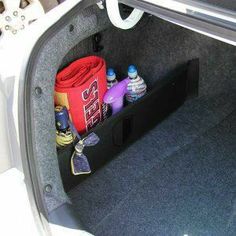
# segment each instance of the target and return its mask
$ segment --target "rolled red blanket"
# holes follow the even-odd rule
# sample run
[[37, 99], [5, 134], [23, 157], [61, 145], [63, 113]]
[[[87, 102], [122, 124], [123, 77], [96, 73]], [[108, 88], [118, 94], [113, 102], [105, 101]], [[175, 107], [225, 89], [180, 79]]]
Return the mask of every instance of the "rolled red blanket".
[[96, 126], [103, 118], [102, 106], [103, 100], [104, 95], [107, 89], [106, 74], [106, 67], [104, 59], [96, 56], [90, 56], [75, 61], [58, 73], [56, 77], [55, 92], [55, 104], [57, 105], [66, 106], [69, 112], [71, 120], [76, 128], [80, 134], [82, 134], [87, 131]]

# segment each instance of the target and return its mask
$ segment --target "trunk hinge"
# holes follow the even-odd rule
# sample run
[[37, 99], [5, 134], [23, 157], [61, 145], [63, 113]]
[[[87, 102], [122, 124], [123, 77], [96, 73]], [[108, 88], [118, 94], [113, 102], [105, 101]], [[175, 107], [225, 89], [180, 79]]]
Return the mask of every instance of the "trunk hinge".
[[131, 13], [126, 19], [122, 19], [121, 14], [120, 16], [119, 4], [118, 0], [106, 0], [106, 7], [109, 18], [113, 25], [119, 28], [127, 30], [133, 27], [138, 23], [142, 16], [144, 12], [140, 10], [136, 9], [134, 9]]

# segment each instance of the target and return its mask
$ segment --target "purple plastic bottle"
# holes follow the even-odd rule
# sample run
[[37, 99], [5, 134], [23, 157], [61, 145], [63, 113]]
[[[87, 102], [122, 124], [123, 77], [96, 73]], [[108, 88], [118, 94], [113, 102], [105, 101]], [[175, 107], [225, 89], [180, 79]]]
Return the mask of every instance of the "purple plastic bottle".
[[118, 112], [123, 109], [124, 103], [124, 95], [125, 95], [127, 91], [127, 87], [130, 82], [130, 80], [128, 77], [120, 82], [114, 85], [108, 90], [104, 96], [103, 100], [104, 102], [105, 103], [110, 105], [112, 109], [112, 115], [116, 114]]

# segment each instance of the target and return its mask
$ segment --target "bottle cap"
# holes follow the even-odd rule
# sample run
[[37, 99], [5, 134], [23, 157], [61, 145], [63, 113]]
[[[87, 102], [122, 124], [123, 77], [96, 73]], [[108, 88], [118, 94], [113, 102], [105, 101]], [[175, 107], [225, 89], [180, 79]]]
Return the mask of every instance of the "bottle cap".
[[110, 81], [114, 80], [116, 77], [116, 73], [115, 75], [114, 69], [110, 68], [107, 70], [107, 75], [106, 73], [107, 77], [107, 80]]
[[137, 70], [136, 66], [132, 65], [129, 65], [128, 70], [128, 76], [131, 78], [135, 78], [137, 75]]

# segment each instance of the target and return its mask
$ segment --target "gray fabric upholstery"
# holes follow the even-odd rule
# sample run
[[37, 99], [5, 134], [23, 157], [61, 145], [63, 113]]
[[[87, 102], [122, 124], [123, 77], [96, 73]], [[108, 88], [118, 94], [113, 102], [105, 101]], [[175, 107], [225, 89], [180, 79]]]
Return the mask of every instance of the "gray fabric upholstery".
[[[126, 31], [117, 29], [113, 27], [102, 32], [102, 40], [101, 45], [104, 45], [104, 50], [96, 54], [105, 58], [108, 66], [115, 68], [118, 74], [118, 78], [122, 78], [127, 75], [127, 68], [129, 64], [136, 64], [139, 70], [140, 74], [147, 82], [150, 88], [158, 79], [164, 76], [178, 65], [196, 57], [200, 58], [200, 95], [218, 93], [222, 91], [236, 86], [234, 82], [236, 75], [236, 70], [234, 69], [234, 62], [236, 59], [236, 50], [234, 47], [199, 34], [185, 29], [159, 19], [155, 17], [146, 16], [134, 29]], [[90, 54], [95, 54], [92, 50], [92, 40], [91, 38], [78, 45], [67, 54], [63, 61], [62, 67], [79, 57]]]
[[[59, 30], [43, 43], [36, 57], [34, 67], [34, 73], [32, 76], [31, 88], [32, 94], [32, 111], [31, 115], [33, 120], [32, 129], [34, 139], [33, 140], [33, 144], [35, 148], [35, 153], [39, 175], [41, 179], [42, 188], [49, 184], [53, 187], [51, 193], [44, 193], [46, 207], [49, 212], [59, 207], [64, 203], [69, 201], [64, 191], [61, 180], [58, 164], [55, 139], [55, 128], [54, 105], [54, 91], [55, 77], [62, 60], [69, 50], [75, 46], [79, 42], [99, 31], [107, 27], [109, 23], [106, 17], [96, 7], [92, 7], [79, 14], [74, 15], [63, 28]], [[40, 98], [34, 95], [35, 87], [40, 87], [42, 90], [42, 94]], [[74, 28], [73, 33], [69, 31], [69, 25], [74, 24]]]
[[235, 91], [210, 97], [203, 97], [186, 102], [180, 109], [121, 154], [114, 160], [77, 187], [71, 191], [69, 195], [83, 222], [95, 235], [182, 235], [186, 234], [191, 235], [233, 235], [235, 228], [235, 213], [234, 206], [236, 198], [235, 194], [236, 188], [235, 184], [236, 178], [235, 170], [236, 166], [235, 152], [236, 148], [235, 142], [236, 138], [235, 114], [236, 102]]
[[228, 235], [235, 235], [236, 229], [235, 205], [236, 203], [235, 193], [236, 171], [235, 173], [236, 163], [235, 157], [236, 149], [235, 145], [236, 133], [236, 112], [234, 112], [219, 124], [203, 134], [191, 144], [184, 147], [179, 151], [175, 152], [164, 161], [160, 163], [150, 170], [137, 185], [115, 208], [110, 214], [106, 216], [94, 230], [95, 235], [182, 235], [186, 234], [191, 235], [213, 235], [217, 236]]

